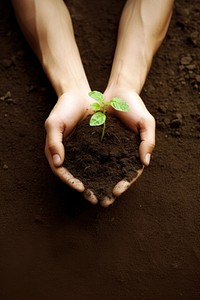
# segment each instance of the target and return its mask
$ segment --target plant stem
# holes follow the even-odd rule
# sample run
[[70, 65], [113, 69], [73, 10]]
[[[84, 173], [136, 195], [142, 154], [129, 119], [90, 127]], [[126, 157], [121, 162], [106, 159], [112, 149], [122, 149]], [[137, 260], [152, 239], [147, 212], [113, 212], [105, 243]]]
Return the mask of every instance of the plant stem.
[[[106, 121], [103, 123], [103, 126], [101, 138], [101, 142], [102, 142], [104, 137], [106, 125], [105, 123]], [[102, 111], [105, 116], [106, 112], [105, 105], [103, 102]]]
[[104, 121], [103, 126], [101, 138], [101, 141], [103, 141], [104, 133], [105, 133], [106, 123]]

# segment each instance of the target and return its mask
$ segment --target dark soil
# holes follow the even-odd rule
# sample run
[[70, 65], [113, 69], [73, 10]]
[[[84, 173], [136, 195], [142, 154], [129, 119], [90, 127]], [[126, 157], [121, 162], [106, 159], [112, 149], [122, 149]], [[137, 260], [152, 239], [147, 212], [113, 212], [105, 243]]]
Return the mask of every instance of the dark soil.
[[[129, 299], [138, 300], [200, 300], [200, 169], [199, 165], [200, 135], [199, 69], [200, 45], [199, 27], [200, 23], [200, 12], [199, 1], [179, 0], [175, 1], [174, 13], [166, 39], [156, 55], [142, 94], [146, 106], [155, 117], [157, 122], [156, 147], [150, 165], [132, 187], [115, 201], [114, 205], [107, 209], [91, 205], [79, 194], [59, 181], [51, 171], [44, 155], [45, 134], [44, 123], [56, 101], [56, 97], [37, 60], [24, 39], [16, 22], [8, 0], [0, 0], [0, 7], [0, 299], [5, 300], [119, 300]], [[119, 17], [125, 0], [109, 0], [93, 1], [69, 0], [68, 2], [73, 19], [77, 40], [92, 89], [104, 91], [110, 70], [116, 38]]]
[[65, 152], [65, 160], [63, 165], [77, 178], [83, 182], [86, 188], [92, 190], [99, 200], [101, 200], [106, 196], [112, 196], [112, 191], [114, 186], [123, 179], [130, 181], [137, 176], [137, 171], [143, 167], [139, 157], [139, 138], [130, 130], [124, 126], [118, 119], [111, 115], [107, 115], [105, 136], [101, 142], [102, 126], [96, 127], [91, 127], [89, 124], [89, 120], [91, 116], [82, 121], [78, 126], [69, 139], [64, 140]]

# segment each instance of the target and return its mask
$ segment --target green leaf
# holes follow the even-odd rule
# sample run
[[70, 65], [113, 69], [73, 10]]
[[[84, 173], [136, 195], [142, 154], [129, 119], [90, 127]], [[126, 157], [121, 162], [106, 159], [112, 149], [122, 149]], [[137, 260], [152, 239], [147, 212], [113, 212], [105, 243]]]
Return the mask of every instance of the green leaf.
[[90, 119], [90, 123], [89, 121], [90, 126], [99, 126], [105, 123], [106, 119], [105, 113], [104, 115], [102, 112], [96, 112], [95, 115], [94, 113]]
[[110, 105], [115, 109], [119, 111], [128, 112], [129, 110], [129, 105], [123, 100], [119, 98], [115, 97], [110, 100]]
[[97, 111], [101, 109], [101, 108], [100, 104], [96, 102], [96, 103], [89, 104], [91, 105], [89, 106], [93, 109], [91, 110]]
[[103, 103], [105, 98], [104, 94], [100, 93], [102, 92], [96, 91], [91, 91], [90, 93], [89, 91], [89, 96], [98, 101], [99, 102]]

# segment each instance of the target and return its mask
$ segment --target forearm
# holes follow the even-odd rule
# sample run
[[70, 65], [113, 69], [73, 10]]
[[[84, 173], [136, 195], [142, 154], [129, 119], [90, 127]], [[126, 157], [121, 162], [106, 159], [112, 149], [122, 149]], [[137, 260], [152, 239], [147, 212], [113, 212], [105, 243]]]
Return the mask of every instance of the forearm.
[[153, 56], [161, 44], [166, 34], [171, 17], [173, 4], [173, 0], [128, 0], [125, 6], [121, 17], [118, 36], [118, 40], [114, 59], [111, 74], [108, 85], [108, 89], [114, 86], [122, 86], [128, 89], [133, 89], [139, 94], [144, 84], [152, 62]]
[[24, 34], [32, 48], [38, 57], [44, 69], [58, 96], [72, 89], [80, 89], [80, 86], [87, 90], [89, 87], [75, 40], [70, 15], [63, 1], [64, 0], [12, 0], [18, 21]]

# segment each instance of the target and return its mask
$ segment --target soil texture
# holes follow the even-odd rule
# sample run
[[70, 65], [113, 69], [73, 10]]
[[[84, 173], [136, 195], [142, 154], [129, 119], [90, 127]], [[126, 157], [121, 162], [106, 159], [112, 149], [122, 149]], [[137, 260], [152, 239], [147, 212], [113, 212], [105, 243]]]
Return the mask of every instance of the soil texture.
[[[200, 127], [199, 76], [200, 38], [199, 34], [200, 16], [199, 0], [175, 0], [173, 16], [164, 42], [155, 56], [149, 75], [141, 95], [147, 107], [157, 120], [156, 146], [150, 165], [128, 191], [118, 198], [112, 206], [107, 209], [88, 203], [81, 195], [62, 183], [51, 171], [44, 154], [45, 136], [44, 123], [57, 99], [37, 59], [27, 44], [17, 24], [10, 2], [6, 0], [0, 0], [0, 7], [0, 300], [122, 300], [126, 299], [141, 300], [200, 300], [200, 292]], [[125, 0], [68, 0], [67, 2], [72, 17], [76, 38], [84, 65], [92, 90], [104, 91], [109, 75], [116, 42], [118, 23]]]
[[134, 132], [125, 127], [117, 118], [111, 115], [107, 115], [106, 124], [106, 131], [103, 139], [101, 142], [102, 126], [90, 127], [89, 122], [90, 116], [85, 119], [78, 125], [76, 129], [70, 137], [64, 141], [65, 151], [65, 160], [63, 165], [72, 173], [74, 177], [80, 179], [84, 184], [85, 188], [91, 190], [101, 202], [105, 196], [112, 197], [112, 190], [117, 183], [123, 179], [130, 181], [137, 176], [138, 172], [137, 171], [143, 168], [142, 164], [139, 157], [139, 137], [134, 134]]

